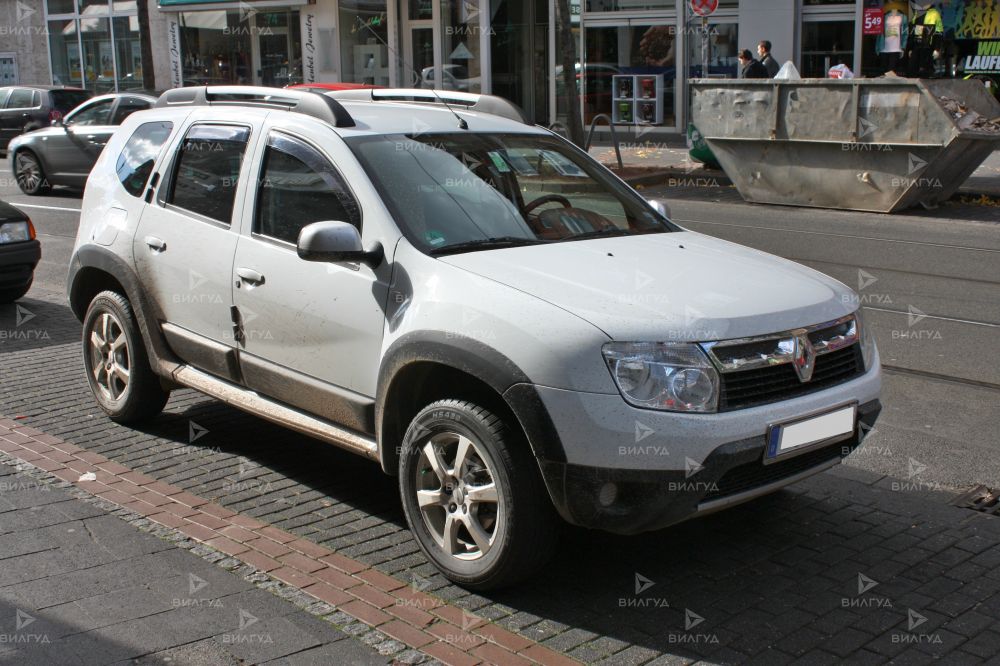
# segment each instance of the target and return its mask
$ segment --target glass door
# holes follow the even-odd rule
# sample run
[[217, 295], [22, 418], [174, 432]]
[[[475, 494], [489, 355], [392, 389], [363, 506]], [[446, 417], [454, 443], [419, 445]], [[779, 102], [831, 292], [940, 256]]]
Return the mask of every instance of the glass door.
[[435, 57], [436, 32], [435, 27], [435, 0], [409, 0], [403, 25], [403, 60], [400, 80], [404, 87], [427, 88], [439, 87], [433, 83], [441, 77], [436, 76]]

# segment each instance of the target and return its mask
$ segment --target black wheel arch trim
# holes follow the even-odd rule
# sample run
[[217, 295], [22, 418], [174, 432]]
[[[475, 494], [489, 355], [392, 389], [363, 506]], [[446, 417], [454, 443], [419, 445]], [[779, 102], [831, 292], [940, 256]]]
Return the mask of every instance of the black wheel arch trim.
[[83, 302], [83, 294], [87, 292], [93, 270], [108, 275], [120, 284], [125, 291], [124, 295], [130, 302], [140, 330], [150, 363], [156, 373], [162, 377], [169, 376], [169, 368], [165, 365], [182, 363], [171, 351], [159, 327], [154, 323], [161, 319], [158, 307], [148, 296], [133, 268], [124, 260], [107, 248], [90, 244], [77, 248], [71, 259], [67, 279], [67, 291], [71, 309], [82, 324], [89, 302]]
[[[461, 337], [450, 337], [441, 331], [417, 331], [406, 334], [392, 344], [385, 353], [379, 371], [375, 411], [375, 417], [378, 440], [382, 443], [386, 418], [387, 398], [394, 381], [403, 370], [415, 363], [433, 363], [474, 376], [493, 389], [515, 416], [524, 431], [535, 457], [551, 460], [565, 460], [565, 455], [555, 427], [528, 376], [521, 368], [504, 354], [477, 340]], [[396, 473], [390, 452], [381, 444], [379, 454], [385, 472]]]

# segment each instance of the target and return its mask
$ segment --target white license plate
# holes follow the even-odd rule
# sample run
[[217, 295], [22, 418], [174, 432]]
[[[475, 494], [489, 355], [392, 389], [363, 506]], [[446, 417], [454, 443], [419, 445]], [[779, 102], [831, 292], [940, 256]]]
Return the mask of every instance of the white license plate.
[[802, 449], [821, 442], [832, 441], [839, 438], [846, 438], [854, 433], [857, 407], [856, 403], [821, 414], [790, 422], [771, 426], [768, 432], [767, 458], [776, 458], [793, 451]]

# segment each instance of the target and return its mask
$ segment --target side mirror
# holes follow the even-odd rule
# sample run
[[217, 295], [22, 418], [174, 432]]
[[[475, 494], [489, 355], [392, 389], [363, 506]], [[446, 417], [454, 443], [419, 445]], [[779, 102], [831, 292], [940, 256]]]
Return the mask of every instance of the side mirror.
[[373, 267], [379, 265], [383, 258], [383, 250], [381, 244], [376, 243], [375, 247], [370, 250], [365, 250], [362, 245], [362, 240], [358, 229], [349, 223], [338, 221], [324, 221], [309, 224], [301, 229], [297, 242], [297, 252], [299, 257], [307, 261], [338, 263], [364, 263]]
[[647, 202], [653, 209], [665, 217], [669, 219], [671, 216], [670, 210], [668, 206], [662, 202], [658, 200], [648, 199]]

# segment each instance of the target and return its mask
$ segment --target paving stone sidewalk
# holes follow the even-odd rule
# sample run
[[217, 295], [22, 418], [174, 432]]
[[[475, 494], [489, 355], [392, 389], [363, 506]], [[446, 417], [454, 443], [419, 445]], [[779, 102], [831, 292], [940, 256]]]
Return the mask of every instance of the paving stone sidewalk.
[[[75, 497], [70, 490], [41, 481], [9, 464], [0, 464], [0, 663], [21, 665], [152, 664], [197, 665], [259, 664], [282, 665], [337, 664], [352, 665], [385, 664], [391, 660], [317, 615], [334, 609], [317, 605], [309, 612], [172, 543], [139, 530], [93, 503]], [[423, 660], [408, 654], [412, 663]]]

